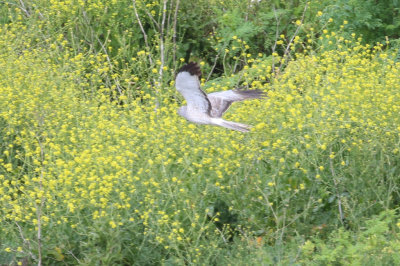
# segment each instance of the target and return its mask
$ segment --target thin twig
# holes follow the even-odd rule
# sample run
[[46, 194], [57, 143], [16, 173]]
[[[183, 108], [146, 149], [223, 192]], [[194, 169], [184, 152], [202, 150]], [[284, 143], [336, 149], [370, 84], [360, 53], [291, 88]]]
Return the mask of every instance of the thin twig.
[[149, 52], [150, 52], [150, 47], [148, 43], [148, 38], [141, 21], [139, 15], [137, 11], [136, 4], [136, 0], [132, 0], [133, 4], [134, 11], [140, 28], [142, 32], [144, 38], [145, 44], [147, 50], [150, 64], [153, 65], [153, 62], [151, 56]]
[[[113, 68], [113, 66], [110, 58], [106, 49], [104, 45], [100, 40], [96, 34], [95, 36], [96, 40], [98, 41], [101, 46], [103, 51], [105, 55], [110, 68], [111, 71]], [[120, 86], [119, 85], [119, 81], [114, 78], [113, 78], [117, 89], [120, 95], [122, 95], [122, 90]]]
[[206, 81], [208, 81], [210, 78], [216, 66], [218, 58], [219, 58], [220, 52], [219, 50], [214, 60], [214, 63], [207, 77]]
[[30, 17], [30, 13], [23, 7], [25, 6], [21, 6], [17, 4], [6, 1], [0, 1], [0, 3], [4, 3], [8, 5], [13, 5], [17, 7], [23, 11], [26, 15], [28, 17]]
[[152, 13], [147, 12], [149, 11], [145, 9], [144, 12], [145, 10], [145, 12], [148, 16], [153, 22], [155, 25], [158, 31], [159, 29], [160, 31], [160, 27], [158, 23], [151, 14]]
[[256, 187], [260, 192], [264, 198], [267, 203], [267, 205], [270, 209], [276, 221], [276, 224], [279, 225], [279, 219], [273, 208], [271, 203], [268, 198], [268, 197], [258, 185], [256, 185]]
[[[27, 8], [26, 7], [23, 1], [24, 0], [19, 0], [19, 1], [21, 5], [21, 7], [19, 7], [20, 9], [24, 11], [27, 16], [28, 17], [32, 16], [31, 15]], [[37, 10], [36, 11], [42, 19], [44, 18], [43, 14]], [[11, 2], [10, 4], [12, 4]]]
[[19, 1], [21, 5], [21, 9], [25, 12], [28, 17], [30, 17], [30, 14], [25, 6], [24, 2], [21, 0], [19, 0]]
[[225, 244], [228, 243], [227, 239], [224, 237], [223, 233], [220, 229], [216, 227], [216, 228], [221, 235], [222, 238]]
[[33, 258], [32, 259], [36, 260], [36, 256], [31, 252], [31, 246], [29, 241], [24, 237], [22, 229], [20, 225], [16, 222], [15, 223], [17, 226], [21, 237], [24, 243], [27, 244], [29, 251], [28, 250], [29, 255]]
[[[273, 9], [276, 22], [276, 29], [275, 38], [275, 42], [272, 48], [272, 55], [275, 52], [277, 44], [279, 32], [279, 28], [280, 20], [278, 18], [276, 11], [275, 6], [273, 6]], [[275, 64], [274, 55], [272, 58], [272, 73], [275, 73]]]
[[[339, 193], [338, 187], [338, 183], [336, 179], [335, 170], [334, 172], [333, 162], [332, 158], [329, 159], [330, 163], [330, 168], [333, 179], [334, 184], [336, 192], [336, 196], [338, 201], [338, 209], [340, 217], [341, 224], [343, 225], [344, 223], [344, 215], [342, 210], [342, 206], [341, 197]], [[330, 154], [332, 154], [331, 148], [330, 150]]]
[[164, 30], [166, 14], [167, 8], [166, 10], [166, 5], [168, 0], [163, 0], [163, 8], [162, 12], [163, 12], [161, 25], [160, 34], [160, 58], [161, 64], [159, 70], [159, 85], [161, 85], [161, 83], [163, 75], [163, 69], [165, 61], [164, 54]]
[[[89, 19], [85, 10], [84, 9], [82, 13], [85, 20], [85, 21], [89, 27], [91, 32], [92, 38], [92, 40], [94, 35], [94, 37], [100, 45], [103, 52], [106, 57], [110, 70], [113, 70], [113, 65], [109, 55], [105, 46], [101, 41], [98, 36], [99, 35], [95, 34], [93, 28], [89, 25], [91, 25]], [[118, 92], [121, 96], [122, 94], [122, 90], [120, 86], [119, 85], [119, 81], [115, 78], [113, 78], [115, 84]], [[107, 37], [104, 43], [106, 43], [109, 35], [111, 33], [108, 30]]]
[[76, 259], [79, 264], [81, 263], [79, 259], [70, 251], [68, 251], [66, 252], [72, 256], [72, 257]]
[[[42, 266], [42, 245], [41, 241], [42, 237], [41, 233], [41, 222], [42, 210], [44, 202], [44, 198], [42, 194], [41, 196], [40, 201], [40, 207], [36, 209], [38, 210], [36, 211], [37, 217], [37, 224], [38, 232], [37, 230], [38, 251], [38, 266]], [[39, 144], [40, 150], [41, 169], [40, 170], [39, 189], [42, 193], [43, 191], [43, 169], [44, 155], [45, 157], [43, 144], [40, 136], [36, 136]], [[43, 121], [43, 117], [39, 117], [39, 128], [43, 127], [44, 122]]]
[[177, 51], [176, 37], [177, 17], [179, 8], [180, 0], [176, 0], [175, 12], [174, 13], [173, 30], [173, 62], [175, 68], [176, 66], [176, 49]]
[[[303, 24], [304, 19], [306, 10], [307, 10], [308, 5], [308, 1], [305, 5], [301, 19], [301, 23], [300, 24], [296, 29], [295, 33], [293, 34], [291, 39], [288, 44], [284, 52], [282, 59], [285, 59], [286, 57], [289, 53], [290, 47], [293, 41]], [[285, 61], [281, 61], [280, 68], [279, 66], [279, 71], [280, 73], [283, 67], [283, 62]]]
[[174, 2], [175, 1], [171, 0], [169, 4], [168, 10], [169, 12], [168, 11], [168, 16], [166, 20], [166, 25], [167, 23], [166, 28], [169, 29], [170, 29], [171, 19], [171, 13], [173, 12], [171, 12], [173, 5]]
[[[100, 40], [96, 34], [95, 37], [101, 46], [103, 51], [105, 55], [110, 68], [111, 71], [113, 68], [113, 66], [110, 58], [106, 49], [104, 45]], [[120, 86], [119, 85], [119, 81], [114, 78], [113, 78], [117, 89], [120, 95], [122, 95], [122, 90]]]

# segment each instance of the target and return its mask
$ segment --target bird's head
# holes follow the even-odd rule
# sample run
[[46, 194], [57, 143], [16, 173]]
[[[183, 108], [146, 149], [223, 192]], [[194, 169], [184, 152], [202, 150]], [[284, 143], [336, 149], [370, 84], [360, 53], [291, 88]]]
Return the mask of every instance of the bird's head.
[[176, 75], [179, 75], [179, 73], [186, 72], [187, 72], [191, 75], [195, 75], [196, 76], [200, 79], [202, 74], [201, 71], [200, 66], [195, 62], [191, 62], [183, 66], [178, 70], [178, 74]]
[[185, 65], [178, 70], [175, 81], [175, 85], [178, 91], [183, 94], [187, 91], [193, 91], [194, 89], [198, 89], [200, 86], [200, 82], [199, 80], [201, 75], [201, 71], [199, 66], [196, 62], [192, 62]]

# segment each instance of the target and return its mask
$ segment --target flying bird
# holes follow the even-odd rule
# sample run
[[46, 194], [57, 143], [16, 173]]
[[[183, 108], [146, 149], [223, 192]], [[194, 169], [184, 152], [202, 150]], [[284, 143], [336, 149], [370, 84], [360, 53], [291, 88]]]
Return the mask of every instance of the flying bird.
[[194, 123], [215, 125], [242, 132], [249, 132], [251, 126], [244, 124], [225, 120], [221, 118], [224, 113], [230, 106], [234, 102], [265, 97], [265, 93], [260, 90], [230, 90], [217, 92], [206, 94], [200, 87], [200, 83], [199, 79], [201, 75], [201, 71], [199, 66], [197, 63], [191, 62], [180, 68], [176, 76], [175, 85], [178, 92], [180, 92], [188, 104], [179, 108], [178, 113], [189, 121]]

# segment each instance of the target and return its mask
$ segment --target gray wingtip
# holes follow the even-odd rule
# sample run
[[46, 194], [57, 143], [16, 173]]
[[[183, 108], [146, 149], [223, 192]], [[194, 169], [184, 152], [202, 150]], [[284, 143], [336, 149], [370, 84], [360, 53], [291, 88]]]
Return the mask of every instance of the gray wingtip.
[[261, 99], [267, 97], [267, 93], [259, 89], [250, 90], [236, 89], [235, 88], [234, 92], [240, 94], [240, 95], [249, 99]]
[[248, 132], [250, 132], [251, 126], [249, 125], [244, 124], [235, 122], [229, 121], [224, 120], [222, 123], [222, 126], [227, 128], [233, 130], [245, 133]]

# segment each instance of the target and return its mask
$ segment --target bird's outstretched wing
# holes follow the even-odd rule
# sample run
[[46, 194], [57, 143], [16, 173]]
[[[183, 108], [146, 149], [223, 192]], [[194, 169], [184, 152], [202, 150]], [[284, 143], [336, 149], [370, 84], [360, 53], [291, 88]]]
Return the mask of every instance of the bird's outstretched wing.
[[211, 111], [210, 113], [212, 117], [221, 117], [223, 114], [230, 106], [233, 102], [246, 100], [249, 99], [253, 99], [262, 98], [266, 96], [266, 94], [260, 90], [256, 89], [257, 90], [233, 90], [223, 91], [211, 93], [207, 95], [208, 99], [211, 104]]
[[260, 90], [231, 90], [212, 93], [207, 95], [201, 90], [199, 78], [201, 76], [201, 72], [200, 68], [197, 64], [192, 62], [184, 66], [179, 70], [175, 81], [175, 85], [177, 89], [183, 96], [186, 100], [188, 106], [182, 106], [177, 112], [189, 121], [200, 124], [209, 124], [223, 127], [242, 132], [248, 132], [252, 126], [235, 122], [225, 120], [221, 118], [222, 114], [226, 111], [233, 102], [249, 99], [263, 98], [266, 95]]
[[210, 101], [208, 99], [206, 94], [201, 90], [200, 85], [199, 77], [201, 76], [201, 71], [199, 66], [196, 63], [192, 62], [181, 68], [176, 76], [175, 85], [178, 91], [182, 94], [186, 101], [188, 110], [196, 110], [196, 111], [209, 114], [211, 107]]

